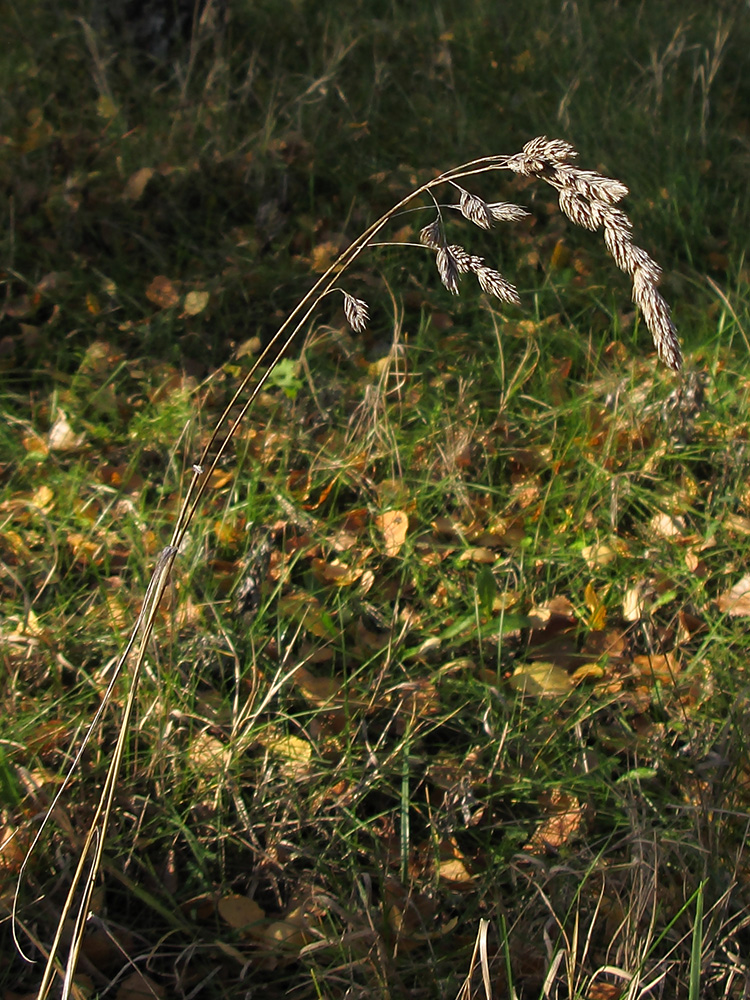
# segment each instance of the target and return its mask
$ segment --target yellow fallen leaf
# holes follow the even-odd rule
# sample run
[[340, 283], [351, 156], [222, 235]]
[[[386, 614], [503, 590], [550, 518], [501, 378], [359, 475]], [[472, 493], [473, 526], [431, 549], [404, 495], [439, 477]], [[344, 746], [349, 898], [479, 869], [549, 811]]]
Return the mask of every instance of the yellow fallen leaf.
[[210, 295], [207, 291], [192, 290], [186, 294], [183, 306], [183, 315], [188, 316], [195, 316], [202, 312], [206, 307], [209, 301]]
[[618, 549], [612, 545], [606, 542], [601, 542], [582, 548], [581, 554], [590, 569], [605, 566], [615, 561], [619, 554]]
[[265, 918], [265, 912], [256, 902], [248, 897], [234, 894], [222, 898], [219, 902], [217, 908], [220, 915], [231, 927], [246, 934], [259, 935], [262, 931], [261, 923]]
[[155, 172], [153, 168], [147, 167], [142, 167], [131, 175], [126, 184], [123, 193], [123, 198], [127, 200], [135, 202], [140, 199], [148, 183]]
[[312, 752], [310, 742], [294, 735], [278, 734], [268, 730], [258, 741], [274, 754], [281, 758], [281, 771], [291, 777], [299, 777], [306, 771], [310, 761]]
[[606, 619], [606, 608], [603, 602], [596, 592], [591, 581], [586, 586], [584, 593], [584, 598], [589, 614], [589, 618], [587, 623], [590, 629], [597, 631], [601, 630], [604, 626]]
[[723, 525], [726, 529], [742, 535], [750, 535], [750, 519], [742, 516], [730, 513], [724, 518]]
[[383, 534], [385, 543], [385, 554], [390, 557], [397, 556], [405, 541], [408, 529], [408, 516], [403, 510], [390, 510], [376, 517], [376, 524]]
[[191, 742], [188, 749], [188, 758], [192, 763], [197, 771], [203, 776], [219, 773], [223, 770], [227, 759], [228, 749], [219, 739], [205, 731], [198, 734]]
[[491, 564], [495, 562], [497, 557], [496, 553], [491, 549], [486, 547], [479, 546], [469, 548], [462, 552], [459, 557], [459, 561], [470, 561], [482, 564]]
[[300, 925], [289, 920], [273, 921], [263, 929], [262, 940], [269, 946], [280, 949], [286, 952], [293, 951], [297, 952], [308, 943], [308, 938], [303, 929]]
[[548, 662], [537, 662], [519, 665], [509, 680], [511, 688], [525, 696], [552, 697], [559, 697], [569, 694], [573, 689], [574, 685], [568, 673], [560, 667]]
[[449, 883], [451, 888], [468, 887], [473, 881], [473, 877], [467, 869], [464, 863], [460, 858], [456, 857], [438, 862], [438, 878], [444, 882]]

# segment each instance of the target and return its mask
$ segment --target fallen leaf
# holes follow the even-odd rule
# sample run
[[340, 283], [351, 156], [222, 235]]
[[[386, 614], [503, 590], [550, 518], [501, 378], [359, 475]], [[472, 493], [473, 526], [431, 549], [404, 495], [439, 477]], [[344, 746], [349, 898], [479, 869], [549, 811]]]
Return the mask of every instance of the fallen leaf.
[[329, 639], [336, 635], [336, 631], [330, 616], [316, 599], [303, 591], [297, 591], [282, 595], [278, 602], [279, 613], [283, 616], [287, 615], [302, 624], [308, 631], [321, 638]]
[[148, 183], [155, 172], [153, 168], [147, 167], [142, 167], [131, 175], [127, 182], [123, 191], [123, 198], [127, 200], [135, 202], [140, 199]]
[[405, 541], [408, 529], [408, 516], [403, 510], [391, 510], [375, 517], [376, 524], [383, 534], [385, 542], [385, 554], [390, 557], [396, 557]]
[[724, 518], [723, 526], [727, 529], [736, 533], [744, 535], [750, 535], [750, 519], [730, 513]]
[[606, 608], [603, 602], [596, 592], [591, 581], [586, 586], [584, 593], [584, 599], [589, 612], [588, 625], [592, 630], [598, 631], [603, 629], [606, 619]]
[[545, 661], [519, 665], [509, 680], [511, 688], [524, 696], [559, 697], [570, 693], [573, 689], [574, 685], [566, 670]]
[[621, 549], [606, 542], [601, 542], [582, 548], [581, 554], [590, 569], [601, 567], [608, 565], [615, 561], [620, 553]]
[[633, 666], [640, 670], [642, 675], [664, 684], [673, 684], [681, 668], [679, 662], [671, 652], [664, 654], [640, 655], [633, 657]]
[[306, 699], [315, 704], [322, 705], [328, 704], [337, 700], [340, 704], [343, 699], [341, 683], [333, 678], [327, 677], [316, 677], [301, 664], [295, 670], [293, 676], [294, 682]]
[[650, 519], [649, 526], [653, 533], [664, 538], [680, 538], [684, 536], [686, 531], [686, 526], [683, 518], [679, 516], [672, 516], [663, 512], [655, 515]]
[[547, 795], [545, 804], [550, 814], [542, 820], [523, 849], [529, 853], [537, 855], [552, 851], [556, 851], [569, 842], [578, 832], [582, 826], [586, 809], [575, 796], [569, 795], [558, 788]]
[[332, 241], [326, 241], [313, 248], [312, 255], [312, 269], [316, 272], [321, 273], [326, 271], [338, 257], [340, 252], [340, 246], [338, 242]]
[[304, 927], [291, 920], [287, 919], [272, 922], [263, 928], [262, 939], [264, 943], [272, 947], [281, 949], [286, 952], [292, 951], [298, 952], [309, 942], [309, 937], [305, 933]]
[[116, 1000], [151, 1000], [164, 997], [166, 992], [164, 987], [137, 969], [126, 977], [120, 984], [116, 994]]
[[627, 590], [623, 598], [623, 617], [626, 621], [633, 622], [638, 621], [647, 616], [647, 602], [653, 601], [654, 595], [654, 591], [652, 586], [647, 581], [643, 580], [638, 582]]
[[719, 596], [717, 602], [720, 611], [724, 612], [733, 617], [750, 617], [750, 575], [746, 575], [729, 590]]
[[84, 435], [75, 433], [68, 421], [66, 413], [62, 410], [58, 410], [55, 421], [49, 432], [48, 439], [48, 446], [51, 451], [65, 452], [75, 450], [81, 446], [85, 440]]
[[626, 988], [617, 984], [598, 980], [590, 985], [586, 995], [587, 1000], [618, 1000], [626, 990]]
[[193, 290], [186, 294], [183, 306], [183, 316], [196, 316], [204, 310], [209, 302], [210, 294], [206, 291]]
[[329, 562], [323, 559], [312, 559], [312, 567], [315, 574], [321, 581], [339, 586], [346, 586], [358, 582], [364, 570], [360, 567], [350, 567], [336, 558]]
[[170, 279], [162, 275], [158, 275], [152, 281], [146, 290], [146, 297], [153, 303], [162, 309], [172, 307], [178, 304], [180, 297], [176, 287]]
[[245, 934], [258, 935], [261, 931], [260, 923], [265, 920], [265, 912], [255, 901], [245, 896], [234, 894], [222, 898], [219, 902], [217, 908], [220, 915], [233, 929], [238, 930]]
[[312, 750], [308, 741], [294, 735], [276, 734], [272, 731], [267, 731], [258, 741], [271, 752], [281, 758], [281, 766], [282, 772], [290, 777], [299, 778], [306, 772], [311, 758]]
[[473, 883], [473, 876], [469, 873], [463, 860], [459, 857], [455, 857], [439, 861], [437, 872], [438, 878], [443, 882], [448, 884], [451, 889], [464, 888], [470, 888]]
[[482, 564], [491, 564], [495, 562], [497, 558], [497, 554], [491, 549], [481, 546], [478, 546], [469, 548], [462, 552], [459, 557], [459, 561], [470, 561]]
[[198, 772], [203, 776], [219, 773], [223, 770], [227, 760], [228, 748], [218, 739], [205, 731], [198, 734], [191, 743], [188, 750], [188, 757]]

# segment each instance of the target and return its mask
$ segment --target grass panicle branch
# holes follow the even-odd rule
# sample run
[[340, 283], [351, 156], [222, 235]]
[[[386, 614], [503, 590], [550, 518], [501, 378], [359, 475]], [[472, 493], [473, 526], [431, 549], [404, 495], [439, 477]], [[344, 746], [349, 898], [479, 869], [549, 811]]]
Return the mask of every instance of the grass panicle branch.
[[[198, 461], [192, 467], [192, 476], [173, 526], [171, 538], [159, 557], [149, 584], [143, 610], [131, 633], [101, 705], [60, 788], [52, 808], [69, 785], [75, 768], [80, 764], [82, 752], [100, 723], [119, 677], [130, 680], [120, 732], [93, 820], [70, 884], [38, 994], [39, 1000], [47, 998], [59, 967], [64, 928], [74, 927], [60, 993], [65, 1000], [69, 997], [92, 892], [100, 870], [127, 733], [134, 711], [135, 697], [150, 638], [173, 566], [196, 512], [227, 447], [279, 360], [283, 357], [324, 297], [334, 290], [343, 293], [345, 318], [354, 331], [361, 332], [370, 318], [367, 304], [341, 287], [342, 276], [394, 218], [427, 194], [437, 206], [432, 191], [448, 184], [459, 192], [459, 204], [450, 206], [479, 228], [489, 230], [495, 222], [517, 222], [529, 214], [525, 208], [504, 202], [486, 202], [458, 182], [502, 169], [543, 180], [559, 191], [561, 211], [576, 224], [592, 230], [604, 229], [605, 243], [616, 264], [632, 278], [634, 297], [654, 338], [659, 357], [675, 371], [681, 364], [681, 355], [669, 309], [656, 288], [661, 271], [649, 255], [632, 241], [630, 220], [616, 205], [628, 191], [620, 182], [571, 165], [576, 150], [567, 142], [540, 137], [530, 141], [518, 155], [482, 157], [448, 170], [413, 190], [359, 235], [317, 281], [275, 333], [227, 403]], [[517, 288], [482, 258], [447, 240], [444, 220], [438, 207], [438, 217], [420, 230], [420, 243], [435, 254], [439, 278], [451, 294], [458, 294], [461, 275], [473, 273], [482, 291], [508, 304], [520, 304]], [[41, 827], [53, 814], [51, 809]]]
[[648, 253], [633, 242], [631, 221], [623, 211], [615, 207], [628, 193], [628, 188], [619, 181], [573, 165], [569, 162], [577, 157], [577, 152], [568, 142], [539, 136], [526, 144], [522, 151], [509, 159], [507, 167], [520, 175], [542, 179], [558, 191], [560, 209], [573, 223], [592, 231], [603, 229], [605, 245], [619, 268], [629, 275], [633, 284], [633, 299], [640, 309], [652, 337], [660, 360], [675, 372], [682, 367], [682, 354], [669, 307], [657, 289], [661, 275], [661, 269]]

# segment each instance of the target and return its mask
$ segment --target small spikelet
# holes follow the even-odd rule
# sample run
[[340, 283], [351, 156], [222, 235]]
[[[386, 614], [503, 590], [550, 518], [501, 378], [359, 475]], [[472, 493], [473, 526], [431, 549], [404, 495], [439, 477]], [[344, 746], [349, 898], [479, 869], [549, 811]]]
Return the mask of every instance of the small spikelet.
[[629, 256], [633, 243], [629, 232], [619, 227], [614, 228], [606, 225], [604, 232], [604, 239], [607, 249], [612, 256], [616, 264], [619, 268], [627, 273], [631, 273], [628, 266], [629, 262]]
[[571, 221], [580, 226], [591, 231], [596, 231], [601, 224], [602, 215], [590, 201], [575, 191], [564, 187], [560, 192], [559, 199], [560, 208]]
[[485, 265], [476, 268], [475, 272], [480, 286], [485, 293], [493, 295], [502, 301], [514, 304], [520, 304], [520, 298], [516, 288], [499, 272]]
[[548, 170], [577, 157], [577, 152], [572, 145], [562, 140], [554, 139], [549, 139], [545, 136], [540, 136], [527, 142], [520, 153], [510, 157], [507, 162], [507, 167], [517, 173], [527, 176], [535, 174], [541, 174]]
[[491, 221], [492, 219], [488, 205], [483, 199], [460, 187], [460, 195], [459, 210], [465, 218], [481, 228], [488, 230], [491, 228]]
[[445, 287], [453, 294], [459, 294], [458, 281], [460, 270], [458, 262], [451, 247], [441, 247], [437, 250], [436, 261], [440, 278]]
[[362, 333], [366, 328], [369, 317], [369, 310], [366, 302], [353, 296], [342, 290], [344, 297], [344, 314], [351, 328], [356, 333]]
[[615, 179], [604, 176], [594, 171], [583, 170], [567, 164], [555, 167], [554, 174], [547, 179], [557, 187], [570, 188], [589, 200], [597, 200], [607, 204], [616, 204], [629, 193], [629, 189], [621, 182]]
[[439, 217], [434, 220], [420, 231], [419, 238], [420, 243], [428, 247], [435, 249], [442, 247], [444, 243]]
[[464, 248], [459, 245], [450, 245], [448, 249], [452, 255], [459, 273], [462, 274], [472, 271], [477, 266], [483, 262], [483, 258], [469, 254]]
[[493, 221], [505, 221], [512, 222], [519, 221], [524, 218], [528, 217], [531, 213], [522, 207], [511, 203], [502, 202], [492, 203], [487, 205], [490, 215]]

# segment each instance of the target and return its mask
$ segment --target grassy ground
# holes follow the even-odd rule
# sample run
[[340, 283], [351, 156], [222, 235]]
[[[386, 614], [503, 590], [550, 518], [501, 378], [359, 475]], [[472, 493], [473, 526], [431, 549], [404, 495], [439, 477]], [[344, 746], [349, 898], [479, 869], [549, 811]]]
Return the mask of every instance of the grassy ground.
[[[748, 24], [742, 4], [558, 2], [431, 4], [266, 2], [211, 7], [186, 35], [155, 43], [114, 8], [70, 2], [59, 12], [10, 6], [0, 67], [3, 315], [0, 330], [0, 664], [0, 943], [4, 997], [34, 996], [41, 972], [15, 954], [8, 915], [21, 861], [107, 686], [202, 448], [239, 379], [314, 279], [365, 226], [434, 172], [487, 153], [515, 153], [534, 135], [564, 136], [580, 150], [581, 164], [624, 180], [637, 240], [659, 260], [687, 359], [683, 376], [660, 368], [628, 290], [597, 235], [574, 229], [557, 210], [552, 190], [503, 175], [476, 180], [479, 194], [528, 206], [531, 219], [485, 234], [456, 219], [451, 231], [517, 283], [523, 305], [502, 307], [465, 287], [457, 300], [439, 284], [432, 253], [400, 245], [369, 251], [346, 277], [345, 289], [370, 303], [369, 329], [355, 335], [344, 325], [340, 296], [325, 299], [301, 341], [276, 368], [215, 473], [174, 569], [148, 656], [76, 980], [85, 995], [185, 997], [449, 997], [461, 989], [481, 919], [490, 919], [487, 967], [495, 997], [746, 997], [750, 980], [746, 832], [750, 814], [747, 651], [750, 532], [748, 362]], [[38, 959], [48, 947], [109, 763], [128, 686], [122, 682], [27, 868], [18, 906], [26, 950]], [[413, 243], [430, 210], [393, 221], [388, 238]], [[478, 971], [465, 995], [485, 995]]]

